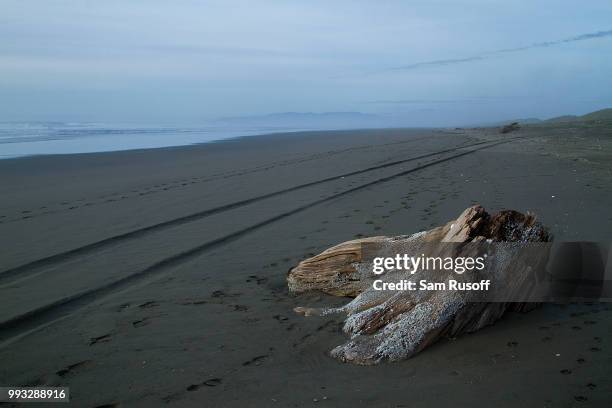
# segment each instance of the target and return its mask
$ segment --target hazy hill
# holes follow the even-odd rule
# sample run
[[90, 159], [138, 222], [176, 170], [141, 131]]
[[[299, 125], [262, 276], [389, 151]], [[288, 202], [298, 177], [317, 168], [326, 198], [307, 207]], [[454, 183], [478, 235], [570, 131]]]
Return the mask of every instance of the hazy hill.
[[612, 121], [612, 108], [606, 108], [608, 109], [604, 109], [587, 114], [580, 117], [581, 120], [588, 121]]
[[256, 116], [235, 117], [221, 118], [214, 122], [226, 125], [243, 127], [275, 127], [286, 128], [319, 129], [357, 128], [370, 127], [383, 127], [389, 124], [385, 118], [372, 114], [368, 114], [357, 112], [333, 112], [317, 113], [285, 112]]
[[523, 125], [534, 124], [577, 122], [591, 122], [595, 121], [612, 122], [612, 108], [607, 108], [580, 116], [576, 115], [563, 115], [545, 120], [541, 120], [537, 118], [529, 118], [508, 120], [500, 122], [490, 123], [486, 125], [490, 126], [503, 126], [515, 122]]
[[553, 123], [576, 122], [607, 121], [605, 122], [612, 121], [612, 108], [608, 108], [593, 112], [580, 116], [570, 115], [566, 115], [553, 118], [546, 120], [546, 122]]
[[577, 120], [578, 116], [574, 115], [562, 115], [564, 116], [555, 117], [544, 121], [544, 122], [551, 123], [556, 123], [571, 122]]

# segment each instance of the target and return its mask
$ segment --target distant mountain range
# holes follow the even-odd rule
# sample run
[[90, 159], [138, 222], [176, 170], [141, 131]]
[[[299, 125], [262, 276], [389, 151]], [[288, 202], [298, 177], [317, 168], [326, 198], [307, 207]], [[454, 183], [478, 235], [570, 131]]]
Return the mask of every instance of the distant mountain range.
[[221, 118], [215, 121], [216, 124], [243, 127], [267, 127], [315, 129], [328, 129], [390, 127], [389, 119], [373, 114], [369, 114], [357, 112], [335, 112], [315, 113], [307, 112], [303, 113], [297, 112], [285, 112], [256, 116], [232, 117]]
[[[213, 124], [238, 128], [294, 129], [315, 130], [372, 128], [406, 127], [411, 127], [407, 120], [402, 121], [400, 117], [390, 117], [358, 112], [326, 112], [322, 113], [302, 112], [284, 112], [263, 115], [251, 116], [228, 117], [215, 120]], [[468, 127], [491, 127], [504, 126], [514, 122], [527, 125], [554, 123], [600, 121], [612, 122], [612, 108], [597, 111], [580, 116], [576, 115], [566, 115], [544, 120], [537, 118], [526, 118], [476, 124]]]

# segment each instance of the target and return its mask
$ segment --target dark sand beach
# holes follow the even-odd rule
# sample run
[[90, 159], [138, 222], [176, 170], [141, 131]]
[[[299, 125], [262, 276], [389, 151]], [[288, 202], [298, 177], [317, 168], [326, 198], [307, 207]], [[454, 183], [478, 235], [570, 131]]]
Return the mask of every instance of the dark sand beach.
[[289, 295], [286, 283], [287, 270], [301, 260], [342, 241], [363, 236], [408, 234], [443, 224], [471, 205], [480, 204], [492, 212], [507, 208], [535, 213], [559, 241], [609, 241], [612, 228], [612, 139], [609, 125], [549, 124], [528, 126], [504, 135], [497, 128], [356, 130], [265, 135], [194, 146], [121, 152], [20, 158], [0, 161], [0, 385], [69, 385], [74, 406], [88, 407], [196, 406], [200, 407], [303, 406], [355, 407], [506, 406], [543, 407], [608, 406], [612, 393], [612, 306], [606, 303], [558, 305], [548, 304], [528, 314], [512, 314], [477, 333], [443, 341], [404, 362], [365, 367], [343, 364], [329, 357], [327, 351], [345, 340], [340, 316], [304, 318], [293, 313], [294, 306], [342, 304], [348, 300], [319, 294]]

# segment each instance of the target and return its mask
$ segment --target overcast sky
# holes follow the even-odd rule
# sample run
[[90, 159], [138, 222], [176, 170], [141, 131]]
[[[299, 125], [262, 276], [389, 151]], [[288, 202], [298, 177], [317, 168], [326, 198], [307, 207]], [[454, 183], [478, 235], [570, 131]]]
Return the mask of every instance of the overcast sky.
[[612, 106], [612, 4], [611, 0], [567, 1], [532, 0], [366, 1], [168, 1], [0, 0], [0, 121], [29, 120], [197, 123], [211, 118], [293, 111], [304, 112], [355, 111], [400, 117], [416, 125], [446, 125], [529, 117], [547, 117], [569, 113], [581, 113]]

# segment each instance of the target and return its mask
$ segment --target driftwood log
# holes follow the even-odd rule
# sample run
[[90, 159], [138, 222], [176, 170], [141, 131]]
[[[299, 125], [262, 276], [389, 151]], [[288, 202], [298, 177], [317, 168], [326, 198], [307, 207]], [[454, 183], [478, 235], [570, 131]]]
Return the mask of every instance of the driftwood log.
[[513, 122], [513, 123], [506, 125], [501, 128], [500, 133], [504, 134], [512, 132], [520, 129], [520, 126], [518, 122]]
[[[437, 228], [408, 236], [391, 237], [379, 236], [348, 241], [330, 248], [320, 254], [303, 261], [289, 271], [287, 279], [289, 291], [298, 293], [315, 290], [337, 296], [355, 297], [343, 307], [318, 309], [300, 306], [294, 310], [298, 313], [307, 316], [343, 313], [347, 316], [343, 329], [350, 337], [349, 341], [333, 349], [330, 354], [341, 361], [364, 365], [376, 364], [382, 361], [396, 361], [410, 357], [443, 337], [454, 337], [477, 330], [498, 320], [507, 311], [529, 311], [537, 305], [528, 301], [492, 302], [482, 298], [479, 292], [465, 292], [432, 290], [422, 291], [381, 291], [373, 289], [372, 256], [389, 255], [384, 250], [395, 247], [409, 248], [425, 255], [436, 255], [471, 256], [477, 243], [530, 243], [551, 241], [547, 230], [531, 216], [507, 209], [491, 216], [480, 205], [465, 209], [457, 219]], [[501, 256], [499, 260], [490, 264], [484, 273], [495, 278], [500, 296], [519, 300], [533, 265], [516, 258]], [[420, 275], [397, 272], [384, 275], [384, 280], [413, 279]]]

